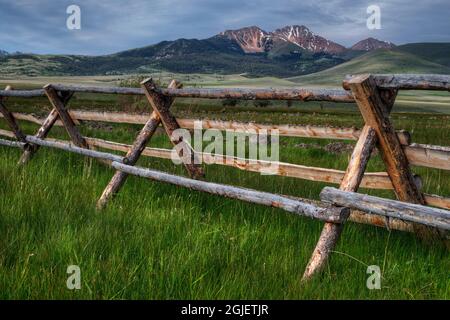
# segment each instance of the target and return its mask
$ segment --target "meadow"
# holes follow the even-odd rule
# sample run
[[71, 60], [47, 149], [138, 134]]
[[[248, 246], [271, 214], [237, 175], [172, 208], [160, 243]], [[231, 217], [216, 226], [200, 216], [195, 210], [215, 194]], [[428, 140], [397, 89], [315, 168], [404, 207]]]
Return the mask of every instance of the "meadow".
[[[213, 196], [130, 176], [123, 189], [104, 211], [95, 211], [95, 203], [114, 172], [93, 160], [60, 151], [42, 148], [25, 168], [16, 166], [21, 151], [0, 146], [0, 299], [450, 299], [450, 256], [443, 244], [425, 242], [408, 233], [349, 223], [329, 264], [322, 274], [309, 283], [301, 284], [300, 279], [320, 233], [323, 223], [273, 209]], [[215, 101], [185, 99], [176, 101], [173, 110], [176, 116], [283, 124], [301, 124], [362, 127], [362, 118], [353, 104], [309, 103], [273, 103], [267, 106], [258, 106], [250, 102], [227, 106]], [[414, 142], [450, 146], [450, 107], [446, 96], [434, 93], [419, 93], [409, 92], [401, 95], [392, 115], [395, 128], [409, 130]], [[208, 181], [237, 185], [282, 194], [318, 199], [319, 191], [328, 184], [283, 177], [267, 176], [214, 165], [205, 167]], [[345, 170], [351, 151], [348, 147], [336, 152], [325, 147], [337, 141], [282, 137], [280, 141], [280, 161]], [[69, 104], [75, 109], [118, 110], [130, 112], [149, 111], [149, 106], [140, 98], [76, 94]], [[86, 123], [80, 125], [81, 134], [131, 144], [141, 126]], [[441, 170], [413, 167], [414, 172], [422, 176], [424, 192], [450, 196], [450, 173]], [[7, 101], [10, 110], [31, 112], [43, 116], [50, 110], [47, 100], [43, 99], [11, 99]], [[173, 165], [169, 159], [141, 158], [138, 165], [185, 175], [183, 168]], [[382, 271], [382, 289], [370, 291], [366, 285], [368, 265], [379, 265]], [[68, 265], [78, 265], [81, 270], [81, 290], [68, 290], [66, 286]], [[164, 133], [158, 132], [150, 143], [153, 147], [171, 147]], [[369, 163], [368, 171], [382, 171], [383, 166], [378, 154]], [[39, 128], [31, 123], [19, 122], [26, 133], [32, 134]], [[55, 127], [49, 136], [67, 139], [66, 134], [61, 127]], [[392, 192], [361, 189], [363, 192], [393, 198]], [[225, 79], [231, 84], [244, 78]], [[216, 79], [206, 79], [204, 83], [217, 83]], [[7, 129], [4, 121], [0, 119], [0, 128]], [[423, 101], [413, 105], [410, 101]]]

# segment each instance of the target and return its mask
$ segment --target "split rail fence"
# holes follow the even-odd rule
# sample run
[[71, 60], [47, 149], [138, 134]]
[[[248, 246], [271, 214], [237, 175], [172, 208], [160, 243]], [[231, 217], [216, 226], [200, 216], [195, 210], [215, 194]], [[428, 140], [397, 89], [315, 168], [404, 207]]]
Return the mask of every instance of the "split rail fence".
[[[128, 175], [135, 175], [200, 191], [267, 206], [280, 208], [292, 213], [322, 220], [325, 224], [315, 249], [303, 275], [303, 279], [308, 279], [321, 270], [328, 260], [339, 238], [346, 220], [418, 233], [423, 236], [437, 236], [445, 241], [450, 229], [450, 198], [422, 193], [420, 178], [412, 173], [410, 165], [450, 170], [450, 147], [437, 146], [412, 143], [408, 132], [395, 130], [389, 116], [399, 90], [435, 90], [450, 91], [450, 75], [359, 75], [347, 77], [343, 83], [343, 89], [209, 89], [183, 88], [179, 82], [172, 81], [168, 88], [160, 88], [150, 79], [143, 81], [140, 88], [71, 86], [50, 84], [39, 90], [14, 90], [9, 87], [0, 91], [0, 114], [6, 121], [10, 130], [0, 129], [0, 135], [13, 139], [0, 139], [0, 145], [23, 148], [23, 152], [18, 165], [25, 165], [41, 146], [60, 149], [98, 159], [117, 170], [98, 201], [97, 206], [101, 210], [122, 187]], [[191, 178], [170, 174], [134, 165], [141, 155], [146, 156], [171, 159], [172, 150], [146, 147], [161, 124], [170, 140], [174, 131], [179, 128], [194, 129], [194, 119], [176, 119], [169, 109], [177, 97], [190, 98], [258, 100], [328, 101], [339, 103], [356, 102], [366, 125], [362, 129], [325, 127], [304, 125], [270, 125], [210, 120], [202, 121], [203, 129], [233, 130], [243, 132], [278, 129], [281, 136], [352, 140], [357, 140], [346, 171], [277, 162], [277, 175], [330, 183], [339, 185], [339, 189], [325, 187], [320, 194], [321, 201], [291, 197], [204, 181], [204, 171], [194, 157], [201, 157], [206, 164], [226, 165], [253, 172], [264, 172], [274, 162], [194, 152], [182, 139], [170, 141], [175, 145], [185, 144], [179, 150], [191, 150], [189, 159], [178, 154]], [[131, 95], [145, 95], [153, 111], [149, 114], [141, 115], [113, 112], [103, 112], [70, 110], [66, 107], [73, 94], [79, 92]], [[76, 126], [81, 121], [91, 121], [139, 124], [144, 124], [133, 144], [129, 145], [81, 135]], [[53, 108], [46, 119], [40, 119], [31, 114], [11, 112], [6, 107], [8, 97], [32, 98], [46, 96]], [[387, 172], [365, 172], [370, 156], [376, 147], [379, 151]], [[359, 187], [374, 189], [391, 189], [396, 193], [397, 201], [357, 193]], [[47, 138], [52, 126], [63, 126], [70, 137], [70, 141]], [[18, 125], [18, 120], [36, 123], [41, 126], [34, 136], [24, 134]], [[98, 148], [124, 152], [125, 156], [99, 151]]]

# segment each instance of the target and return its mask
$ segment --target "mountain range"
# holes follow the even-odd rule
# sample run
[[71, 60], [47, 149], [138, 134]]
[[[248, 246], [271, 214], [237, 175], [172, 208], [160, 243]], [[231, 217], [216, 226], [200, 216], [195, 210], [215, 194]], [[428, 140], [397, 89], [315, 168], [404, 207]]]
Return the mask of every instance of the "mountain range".
[[[181, 73], [198, 73], [245, 74], [249, 76], [266, 76], [293, 77], [317, 72], [335, 67], [376, 50], [384, 50], [388, 52], [400, 52], [404, 48], [410, 54], [416, 54], [423, 58], [428, 54], [426, 49], [411, 45], [396, 46], [392, 43], [370, 38], [362, 40], [348, 48], [314, 33], [305, 26], [293, 25], [267, 32], [256, 26], [247, 27], [235, 30], [227, 30], [207, 39], [180, 39], [172, 41], [163, 41], [156, 44], [103, 56], [61, 55], [45, 55], [18, 53], [10, 54], [0, 50], [0, 76], [15, 75], [41, 76], [60, 75], [106, 75], [153, 72], [159, 70]], [[449, 48], [437, 45], [435, 59], [448, 57]]]

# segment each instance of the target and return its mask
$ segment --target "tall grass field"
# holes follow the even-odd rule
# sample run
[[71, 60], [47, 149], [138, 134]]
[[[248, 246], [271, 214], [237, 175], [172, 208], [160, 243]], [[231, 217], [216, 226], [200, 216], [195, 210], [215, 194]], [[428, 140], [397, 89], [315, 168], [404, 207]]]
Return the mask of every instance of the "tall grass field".
[[[96, 161], [58, 150], [41, 148], [24, 168], [16, 166], [21, 150], [0, 146], [0, 299], [450, 299], [450, 255], [441, 242], [426, 242], [409, 233], [362, 225], [348, 223], [330, 262], [324, 272], [309, 283], [301, 284], [300, 279], [322, 229], [323, 223], [274, 209], [214, 196], [136, 177], [129, 177], [121, 191], [103, 212], [96, 211], [95, 204], [114, 172]], [[230, 107], [208, 101], [178, 100], [173, 109], [176, 116], [258, 122], [362, 127], [362, 120], [354, 105], [307, 104], [255, 106], [250, 103]], [[214, 165], [205, 167], [207, 180], [288, 195], [317, 199], [321, 189], [328, 184], [283, 177], [267, 176]], [[450, 115], [438, 111], [428, 112], [415, 106], [408, 110], [406, 101], [395, 108], [392, 118], [395, 128], [409, 130], [414, 142], [450, 146]], [[282, 137], [280, 141], [280, 161], [345, 170], [351, 151], [350, 147], [334, 153], [325, 147], [336, 141]], [[69, 107], [80, 109], [123, 110], [133, 112], [148, 111], [150, 107], [138, 99], [90, 95], [75, 95]], [[83, 135], [131, 144], [141, 126], [129, 125], [98, 124], [86, 122], [79, 126]], [[450, 172], [433, 169], [414, 167], [413, 171], [422, 177], [424, 192], [450, 196]], [[24, 100], [10, 99], [6, 102], [12, 111], [30, 111], [43, 116], [50, 110], [45, 99]], [[184, 169], [168, 160], [142, 157], [137, 165], [184, 175]], [[370, 264], [379, 266], [382, 272], [381, 289], [370, 290], [367, 286], [367, 268]], [[78, 265], [81, 271], [81, 290], [69, 290], [66, 285], [69, 265]], [[149, 145], [157, 147], [171, 147], [164, 133], [158, 132]], [[368, 171], [384, 171], [379, 155], [374, 155], [368, 166]], [[365, 193], [394, 198], [392, 191], [377, 191], [362, 189]], [[25, 122], [19, 124], [27, 134], [34, 134], [38, 127]], [[60, 127], [54, 127], [50, 136], [67, 139], [65, 131]], [[0, 128], [7, 129], [4, 120], [0, 119]]]

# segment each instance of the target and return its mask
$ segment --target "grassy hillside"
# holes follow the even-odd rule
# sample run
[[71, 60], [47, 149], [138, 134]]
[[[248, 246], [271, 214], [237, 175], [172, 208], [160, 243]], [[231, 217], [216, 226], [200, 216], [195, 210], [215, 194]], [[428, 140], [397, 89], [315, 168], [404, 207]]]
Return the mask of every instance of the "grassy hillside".
[[450, 67], [450, 43], [412, 43], [410, 44], [402, 45], [396, 48], [399, 50], [413, 54], [430, 61]]
[[379, 49], [365, 54], [352, 60], [329, 69], [313, 74], [296, 77], [288, 78], [288, 80], [305, 85], [322, 85], [341, 86], [342, 80], [347, 74], [368, 73], [422, 73], [445, 74], [450, 74], [450, 67], [429, 61], [410, 53], [397, 50], [393, 50]]

